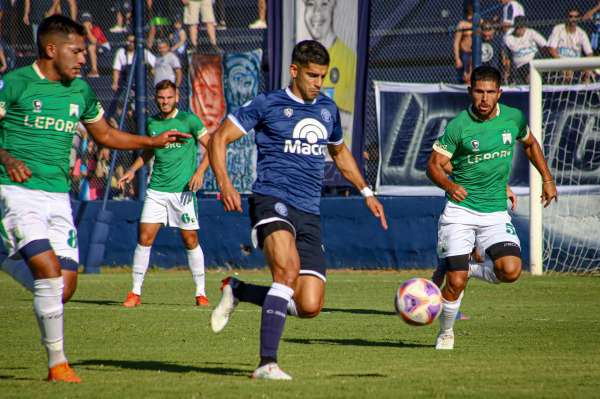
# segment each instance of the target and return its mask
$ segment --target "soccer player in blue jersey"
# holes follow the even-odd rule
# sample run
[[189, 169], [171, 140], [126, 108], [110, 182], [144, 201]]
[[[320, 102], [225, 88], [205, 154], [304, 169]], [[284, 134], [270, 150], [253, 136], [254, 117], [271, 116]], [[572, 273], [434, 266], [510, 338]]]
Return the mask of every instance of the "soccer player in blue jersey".
[[242, 211], [240, 196], [231, 183], [226, 170], [226, 146], [254, 129], [258, 153], [257, 160], [257, 176], [249, 202], [253, 241], [263, 250], [274, 280], [270, 287], [248, 284], [231, 277], [223, 281], [221, 300], [211, 315], [211, 328], [217, 333], [224, 328], [239, 300], [262, 306], [260, 337], [260, 364], [251, 377], [259, 379], [292, 379], [277, 366], [277, 352], [287, 313], [308, 318], [317, 317], [323, 305], [326, 277], [325, 259], [321, 239], [319, 208], [326, 149], [343, 176], [357, 188], [365, 198], [367, 206], [385, 229], [388, 229], [383, 207], [366, 184], [351, 153], [343, 142], [339, 112], [334, 101], [319, 92], [328, 71], [329, 56], [325, 47], [315, 40], [299, 42], [294, 48], [290, 67], [291, 83], [290, 87], [261, 94], [227, 118], [209, 142], [210, 162], [219, 186], [225, 211]]

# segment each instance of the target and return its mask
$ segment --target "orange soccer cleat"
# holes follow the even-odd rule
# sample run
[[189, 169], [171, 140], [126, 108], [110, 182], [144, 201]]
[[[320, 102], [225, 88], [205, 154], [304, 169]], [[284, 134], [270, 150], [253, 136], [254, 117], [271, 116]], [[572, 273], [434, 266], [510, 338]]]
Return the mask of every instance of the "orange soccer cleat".
[[81, 383], [81, 379], [77, 376], [74, 370], [70, 367], [68, 363], [62, 363], [57, 365], [50, 368], [48, 374], [47, 381], [56, 381], [56, 382], [60, 381], [74, 383]]
[[209, 302], [208, 298], [204, 295], [200, 295], [195, 297], [196, 301], [196, 306], [208, 307], [209, 306]]
[[137, 306], [141, 305], [141, 296], [136, 294], [132, 292], [129, 292], [126, 299], [123, 303], [123, 306], [129, 308], [137, 307]]

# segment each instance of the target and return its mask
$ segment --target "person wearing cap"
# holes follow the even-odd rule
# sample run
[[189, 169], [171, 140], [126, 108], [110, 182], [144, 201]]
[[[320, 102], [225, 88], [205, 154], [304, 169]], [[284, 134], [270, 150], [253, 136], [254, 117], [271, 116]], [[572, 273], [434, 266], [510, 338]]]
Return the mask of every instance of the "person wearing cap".
[[100, 27], [92, 23], [92, 15], [88, 12], [83, 12], [81, 15], [81, 20], [86, 32], [86, 39], [89, 58], [91, 67], [89, 72], [87, 75], [88, 78], [96, 78], [100, 76], [98, 70], [98, 52], [110, 51], [111, 47], [104, 33]]
[[534, 59], [541, 49], [548, 46], [546, 39], [540, 33], [533, 29], [527, 27], [527, 22], [524, 16], [519, 16], [514, 19], [514, 28], [511, 32], [504, 36], [504, 43], [510, 52], [511, 63], [508, 64], [509, 68], [512, 69], [512, 81], [518, 84], [527, 84], [529, 72], [528, 66], [529, 62]]

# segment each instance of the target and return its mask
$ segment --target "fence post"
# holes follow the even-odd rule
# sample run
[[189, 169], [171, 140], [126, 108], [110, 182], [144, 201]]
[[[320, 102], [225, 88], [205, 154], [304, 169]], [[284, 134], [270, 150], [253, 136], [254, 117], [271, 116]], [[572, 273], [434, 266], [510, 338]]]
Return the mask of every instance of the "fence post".
[[[146, 119], [145, 112], [147, 99], [146, 94], [145, 48], [144, 37], [144, 6], [145, 2], [141, 1], [134, 1], [134, 18], [136, 42], [136, 61], [134, 66], [135, 70], [135, 108], [137, 131], [140, 135], [146, 135], [145, 128]], [[138, 200], [142, 201], [145, 196], [147, 175], [146, 168], [140, 168], [137, 173], [138, 185]]]

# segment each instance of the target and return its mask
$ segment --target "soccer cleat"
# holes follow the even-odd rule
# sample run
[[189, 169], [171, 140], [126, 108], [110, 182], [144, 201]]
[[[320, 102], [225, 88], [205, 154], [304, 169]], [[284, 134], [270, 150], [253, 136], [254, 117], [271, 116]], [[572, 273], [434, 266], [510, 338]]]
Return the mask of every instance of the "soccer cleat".
[[251, 378], [255, 379], [276, 380], [292, 380], [292, 377], [280, 369], [277, 363], [269, 363], [260, 367], [259, 367], [252, 373]]
[[265, 29], [267, 28], [267, 24], [266, 22], [259, 19], [256, 20], [248, 26], [250, 30], [251, 29]]
[[195, 297], [196, 301], [196, 306], [208, 307], [209, 306], [209, 302], [208, 298], [204, 295], [200, 295]]
[[453, 350], [454, 344], [454, 335], [453, 330], [447, 330], [445, 331], [440, 331], [437, 337], [435, 349], [438, 350]]
[[59, 381], [75, 383], [80, 383], [81, 379], [77, 376], [74, 370], [70, 367], [68, 363], [62, 363], [57, 365], [50, 368], [49, 369], [47, 380], [52, 382], [54, 381], [58, 382]]
[[122, 304], [124, 307], [131, 308], [141, 305], [141, 296], [136, 294], [132, 292], [129, 292], [126, 299]]
[[221, 286], [222, 295], [219, 303], [212, 312], [211, 317], [211, 328], [216, 333], [222, 331], [227, 324], [231, 315], [238, 303], [238, 301], [233, 294], [232, 285], [236, 280], [233, 276], [222, 280], [222, 288]]

